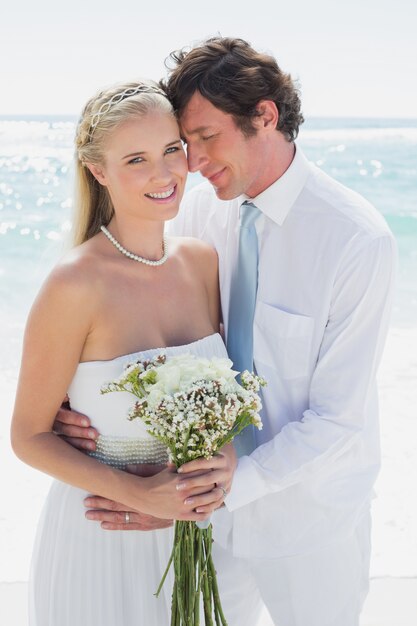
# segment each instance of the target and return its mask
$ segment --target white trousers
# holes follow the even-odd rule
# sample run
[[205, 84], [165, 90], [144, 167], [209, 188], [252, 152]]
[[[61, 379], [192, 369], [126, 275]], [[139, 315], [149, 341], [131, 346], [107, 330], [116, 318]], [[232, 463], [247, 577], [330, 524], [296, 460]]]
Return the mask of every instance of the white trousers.
[[224, 612], [229, 626], [317, 626], [358, 626], [360, 612], [369, 587], [370, 533], [370, 518], [368, 514], [361, 522], [352, 536], [345, 540], [307, 554], [291, 557], [264, 559], [243, 559], [234, 557], [228, 552], [216, 545], [213, 552]]

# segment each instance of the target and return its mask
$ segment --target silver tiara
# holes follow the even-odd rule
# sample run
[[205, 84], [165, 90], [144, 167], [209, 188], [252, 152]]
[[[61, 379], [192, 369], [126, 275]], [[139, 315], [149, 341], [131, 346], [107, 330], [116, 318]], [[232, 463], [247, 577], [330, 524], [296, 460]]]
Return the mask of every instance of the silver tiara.
[[166, 93], [158, 87], [142, 83], [134, 87], [126, 88], [125, 90], [114, 95], [107, 101], [101, 105], [100, 109], [96, 112], [92, 118], [92, 121], [89, 128], [89, 135], [91, 140], [92, 135], [102, 116], [108, 112], [114, 105], [129, 97], [131, 97], [139, 93], [156, 93], [161, 95], [167, 97]]

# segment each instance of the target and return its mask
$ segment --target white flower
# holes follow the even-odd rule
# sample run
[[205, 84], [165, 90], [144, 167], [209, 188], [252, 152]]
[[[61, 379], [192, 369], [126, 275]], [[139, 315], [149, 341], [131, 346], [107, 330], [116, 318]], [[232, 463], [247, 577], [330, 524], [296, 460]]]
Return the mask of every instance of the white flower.
[[253, 417], [253, 422], [256, 428], [258, 428], [258, 430], [262, 430], [263, 426], [261, 419], [259, 414], [255, 414]]
[[182, 389], [188, 389], [195, 383], [202, 380], [209, 381], [220, 380], [224, 383], [234, 381], [236, 374], [231, 368], [233, 363], [228, 359], [224, 359], [215, 357], [211, 360], [204, 358], [199, 358], [194, 355], [188, 354], [176, 356], [167, 359], [166, 363], [157, 368], [157, 378], [156, 385], [166, 393], [171, 394]]
[[155, 408], [160, 404], [164, 397], [164, 393], [154, 385], [150, 389], [148, 394], [147, 399], [149, 406], [153, 409]]
[[129, 390], [136, 396], [137, 400], [129, 412], [129, 420], [138, 418], [145, 424], [148, 433], [157, 437], [169, 447], [170, 458], [180, 464], [192, 458], [212, 456], [227, 439], [228, 433], [236, 426], [241, 429], [251, 422], [258, 428], [262, 427], [259, 415], [261, 404], [258, 394], [260, 379], [246, 371], [242, 375], [242, 385], [238, 384], [235, 378], [236, 374], [229, 359], [215, 357], [211, 359], [204, 358], [189, 354], [184, 354], [171, 357], [159, 355], [150, 361], [136, 362], [127, 366], [117, 383], [109, 383], [107, 391]]

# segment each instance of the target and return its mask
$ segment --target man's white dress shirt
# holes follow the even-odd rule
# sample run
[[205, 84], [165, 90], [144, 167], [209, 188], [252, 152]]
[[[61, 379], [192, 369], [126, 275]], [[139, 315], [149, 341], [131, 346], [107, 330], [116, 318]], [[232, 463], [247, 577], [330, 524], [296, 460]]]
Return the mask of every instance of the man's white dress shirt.
[[[251, 455], [240, 458], [225, 509], [216, 512], [214, 519], [215, 536], [221, 545], [232, 549], [236, 556], [265, 558], [302, 554], [347, 537], [353, 532], [359, 519], [368, 509], [380, 462], [377, 393], [375, 377], [388, 328], [396, 261], [395, 242], [384, 220], [376, 210], [358, 194], [344, 187], [308, 161], [298, 147], [293, 162], [283, 176], [252, 200], [262, 213], [256, 224], [259, 243], [259, 281], [254, 324], [254, 362], [257, 373], [266, 378], [268, 385], [263, 391], [263, 430], [257, 433], [257, 448]], [[231, 277], [237, 259], [239, 208], [246, 196], [229, 201], [219, 201], [208, 182], [189, 191], [171, 228], [173, 234], [202, 238], [214, 246], [218, 251], [222, 309], [226, 335]]]

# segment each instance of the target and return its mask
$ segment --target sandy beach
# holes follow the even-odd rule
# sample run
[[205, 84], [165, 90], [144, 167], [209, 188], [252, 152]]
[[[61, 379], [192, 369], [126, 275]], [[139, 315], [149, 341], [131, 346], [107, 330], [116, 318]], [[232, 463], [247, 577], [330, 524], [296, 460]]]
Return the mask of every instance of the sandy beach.
[[[417, 422], [415, 418], [417, 403], [417, 329], [401, 329], [391, 328], [379, 373], [381, 423], [382, 468], [375, 487], [376, 497], [373, 503], [373, 549], [371, 565], [371, 589], [364, 608], [361, 626], [416, 626], [417, 620], [417, 501], [413, 494], [417, 480]], [[27, 626], [26, 592], [31, 548], [37, 520], [50, 479], [28, 468], [14, 458], [8, 444], [8, 427], [4, 419], [0, 435], [0, 450], [3, 466], [1, 482], [3, 496], [0, 519], [0, 623], [9, 626]], [[0, 395], [6, 416], [10, 416], [15, 380], [12, 374], [1, 381]], [[263, 625], [267, 626], [268, 621], [263, 619]]]

